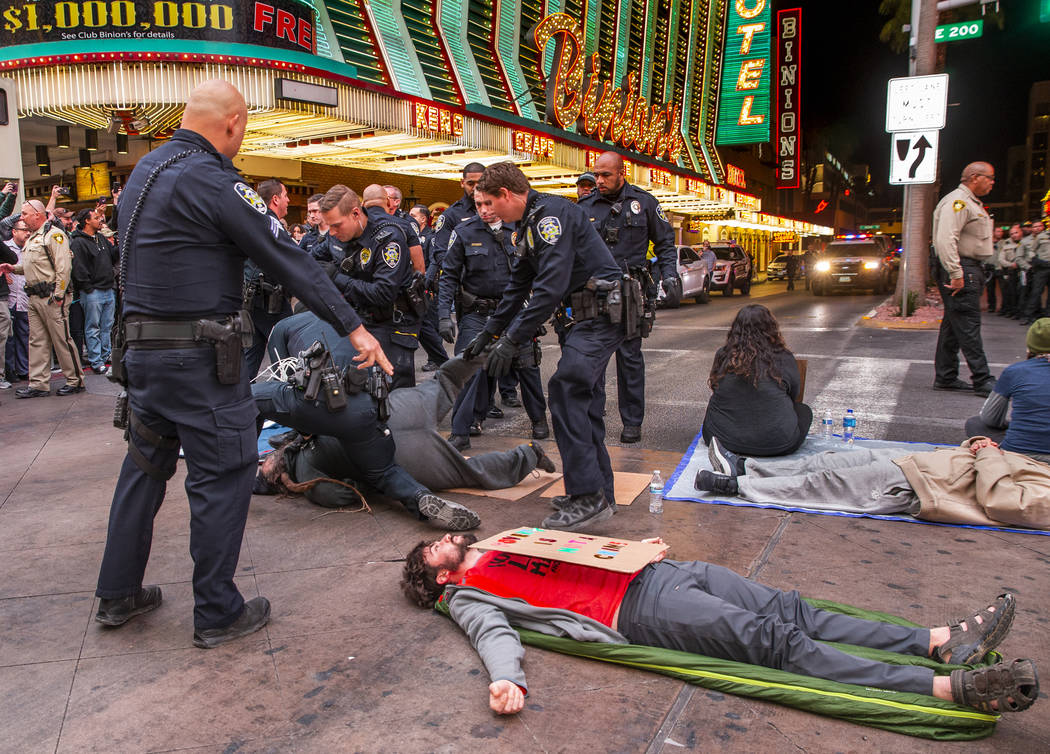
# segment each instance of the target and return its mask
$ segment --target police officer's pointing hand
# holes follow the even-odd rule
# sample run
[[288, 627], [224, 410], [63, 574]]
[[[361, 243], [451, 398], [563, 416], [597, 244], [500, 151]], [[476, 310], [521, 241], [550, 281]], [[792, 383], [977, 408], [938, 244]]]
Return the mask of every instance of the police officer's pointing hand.
[[351, 343], [358, 352], [358, 355], [354, 357], [354, 361], [358, 362], [358, 369], [363, 369], [376, 364], [388, 375], [393, 376], [393, 366], [383, 351], [378, 340], [361, 325], [351, 332], [348, 337]]

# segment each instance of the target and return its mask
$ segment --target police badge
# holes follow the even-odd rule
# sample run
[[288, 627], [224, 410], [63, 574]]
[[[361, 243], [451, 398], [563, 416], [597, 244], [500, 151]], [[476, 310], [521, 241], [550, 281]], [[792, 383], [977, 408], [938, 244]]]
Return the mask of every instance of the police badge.
[[642, 210], [640, 202], [636, 200], [632, 200], [630, 207], [633, 214], [640, 214]]
[[387, 266], [393, 269], [398, 265], [400, 258], [400, 247], [395, 243], [390, 243], [383, 249], [383, 259]]
[[562, 229], [559, 218], [553, 216], [546, 216], [538, 222], [537, 229], [542, 240], [549, 245], [553, 245], [558, 242], [562, 234]]
[[366, 266], [370, 260], [371, 256], [371, 250], [368, 247], [362, 248], [360, 255], [360, 264], [363, 269]]

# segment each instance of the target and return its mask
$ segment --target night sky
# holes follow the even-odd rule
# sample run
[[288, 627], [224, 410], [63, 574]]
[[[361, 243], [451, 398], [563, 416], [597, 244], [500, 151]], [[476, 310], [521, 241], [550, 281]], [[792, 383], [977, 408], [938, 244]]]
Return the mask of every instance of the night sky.
[[[1000, 29], [986, 16], [983, 37], [937, 45], [946, 48], [946, 71], [950, 76], [947, 124], [940, 136], [941, 192], [954, 185], [965, 163], [986, 159], [995, 165], [999, 182], [986, 201], [1021, 200], [1006, 194], [1006, 149], [1025, 140], [1028, 95], [1032, 82], [1050, 79], [1050, 23], [1038, 23], [1038, 0], [1001, 0], [1004, 29]], [[886, 83], [889, 78], [907, 75], [907, 53], [895, 54], [878, 37], [886, 18], [878, 13], [879, 0], [867, 0], [846, 4], [838, 0], [801, 0], [803, 57], [802, 118], [806, 128], [823, 131], [846, 163], [869, 163], [875, 187], [884, 186], [888, 176], [890, 137], [885, 131]], [[901, 189], [889, 188], [882, 195], [892, 202], [900, 201]], [[780, 7], [793, 7], [791, 0], [784, 0]]]

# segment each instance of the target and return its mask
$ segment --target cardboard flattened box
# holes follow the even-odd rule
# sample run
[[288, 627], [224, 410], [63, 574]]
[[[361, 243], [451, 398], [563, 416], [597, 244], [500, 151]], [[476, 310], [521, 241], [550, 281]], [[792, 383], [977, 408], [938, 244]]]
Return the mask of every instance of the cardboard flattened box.
[[471, 548], [483, 550], [492, 550], [550, 559], [625, 573], [634, 573], [650, 562], [660, 553], [668, 549], [668, 545], [615, 538], [531, 527], [522, 527], [505, 531], [473, 544]]

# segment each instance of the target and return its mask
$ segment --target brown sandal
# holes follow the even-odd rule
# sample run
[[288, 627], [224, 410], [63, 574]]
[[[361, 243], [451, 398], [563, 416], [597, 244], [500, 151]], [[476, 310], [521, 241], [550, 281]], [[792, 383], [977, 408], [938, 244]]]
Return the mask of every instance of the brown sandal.
[[957, 704], [974, 707], [981, 711], [994, 713], [1023, 711], [1033, 704], [1039, 693], [1039, 686], [1036, 668], [1032, 660], [1019, 659], [1009, 663], [1001, 663], [971, 670], [959, 669], [952, 672], [950, 678], [952, 698]]
[[[959, 665], [968, 665], [978, 662], [991, 650], [1000, 644], [1008, 632], [1014, 617], [1016, 601], [1012, 593], [1006, 593], [999, 596], [993, 604], [972, 616], [964, 618], [950, 624], [950, 636], [947, 642], [933, 650], [933, 657], [941, 662]], [[961, 626], [965, 621], [966, 627]]]

